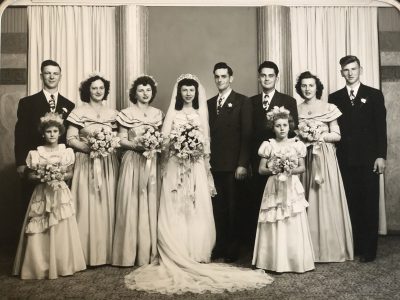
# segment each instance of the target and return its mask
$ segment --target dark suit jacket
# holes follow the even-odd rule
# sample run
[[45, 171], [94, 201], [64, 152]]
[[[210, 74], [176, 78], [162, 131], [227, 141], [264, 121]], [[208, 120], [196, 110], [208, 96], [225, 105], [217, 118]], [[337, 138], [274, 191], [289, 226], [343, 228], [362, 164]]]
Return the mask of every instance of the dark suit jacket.
[[355, 99], [355, 105], [352, 106], [346, 87], [329, 95], [328, 101], [336, 105], [343, 114], [337, 119], [341, 132], [341, 139], [337, 144], [337, 155], [340, 163], [344, 163], [349, 166], [370, 166], [372, 171], [373, 164], [377, 157], [386, 159], [387, 147], [386, 112], [383, 95], [381, 91], [371, 87], [361, 84]]
[[218, 115], [216, 109], [218, 95], [208, 100], [208, 104], [211, 144], [211, 158], [210, 160], [212, 171], [217, 172], [230, 172], [235, 171], [238, 166], [248, 167], [249, 163], [249, 145], [251, 134], [251, 119], [252, 111], [251, 104], [246, 96], [240, 94], [233, 91], [226, 100]]
[[[283, 106], [290, 111], [290, 113], [293, 118], [296, 128], [298, 123], [298, 118], [297, 103], [295, 99], [288, 95], [280, 93], [276, 91], [271, 101], [267, 111], [263, 108], [262, 101], [262, 93], [249, 98], [253, 108], [253, 115], [252, 124], [253, 128], [252, 143], [252, 160], [253, 172], [258, 172], [258, 166], [260, 159], [258, 155], [258, 150], [263, 141], [267, 141], [271, 138], [275, 138], [275, 135], [272, 129], [267, 128], [267, 122], [266, 113], [271, 110], [275, 106], [279, 107]], [[294, 137], [294, 132], [290, 133], [290, 137]]]
[[[39, 93], [23, 98], [19, 101], [17, 112], [17, 122], [15, 128], [15, 157], [17, 166], [25, 165], [25, 162], [28, 152], [35, 149], [43, 143], [42, 137], [38, 129], [40, 122], [40, 117], [44, 116], [46, 112], [50, 112], [50, 107], [42, 90]], [[73, 103], [58, 93], [56, 112], [62, 115], [64, 121], [75, 105]], [[65, 133], [60, 139], [60, 143], [65, 142]]]

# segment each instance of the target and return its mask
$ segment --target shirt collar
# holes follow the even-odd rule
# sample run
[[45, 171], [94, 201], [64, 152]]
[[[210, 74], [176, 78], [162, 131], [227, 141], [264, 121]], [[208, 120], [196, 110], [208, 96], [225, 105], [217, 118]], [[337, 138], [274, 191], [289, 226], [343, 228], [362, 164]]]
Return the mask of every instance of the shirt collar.
[[224, 97], [224, 101], [225, 100], [228, 98], [232, 91], [232, 88], [229, 88], [224, 91], [225, 92], [219, 93], [219, 94], [218, 98], [223, 97]]
[[47, 102], [49, 102], [51, 98], [51, 95], [54, 95], [54, 99], [57, 104], [58, 95], [58, 91], [54, 92], [55, 93], [50, 93], [46, 90], [43, 89], [43, 92], [46, 98]]
[[266, 94], [263, 90], [262, 95], [262, 99], [264, 99], [265, 95], [268, 95], [269, 97], [269, 101], [271, 101], [276, 91], [274, 88], [271, 92], [267, 93]]
[[361, 83], [359, 81], [358, 84], [355, 86], [351, 87], [347, 85], [346, 86], [347, 92], [350, 97], [350, 91], [352, 90], [354, 91], [354, 95], [357, 96], [359, 88], [360, 88]]

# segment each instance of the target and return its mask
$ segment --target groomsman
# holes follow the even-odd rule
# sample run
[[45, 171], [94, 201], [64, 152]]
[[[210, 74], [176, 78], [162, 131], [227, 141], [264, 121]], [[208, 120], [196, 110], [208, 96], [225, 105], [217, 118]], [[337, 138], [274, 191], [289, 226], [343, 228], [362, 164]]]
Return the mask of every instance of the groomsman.
[[355, 56], [349, 55], [340, 59], [341, 73], [346, 82], [345, 87], [329, 95], [329, 102], [335, 104], [343, 114], [338, 120], [341, 132], [341, 139], [337, 144], [337, 155], [344, 183], [349, 209], [352, 224], [355, 254], [360, 256], [360, 262], [370, 262], [376, 258], [378, 233], [379, 203], [379, 174], [384, 173], [387, 148], [386, 113], [383, 94], [380, 90], [365, 85], [360, 82], [360, 77], [362, 70], [359, 59]]
[[[65, 120], [75, 104], [59, 94], [58, 89], [59, 82], [61, 78], [61, 69], [58, 63], [52, 60], [44, 60], [41, 65], [41, 72], [40, 76], [43, 84], [43, 89], [39, 92], [33, 95], [22, 98], [19, 102], [17, 112], [17, 122], [15, 128], [15, 156], [18, 176], [22, 179], [22, 196], [24, 203], [24, 211], [25, 211], [34, 187], [34, 185], [26, 180], [25, 175], [27, 166], [25, 160], [29, 151], [35, 149], [43, 143], [42, 137], [38, 131], [38, 127], [40, 123], [40, 118], [50, 111], [60, 113]], [[65, 142], [65, 134], [59, 141]]]
[[217, 237], [215, 247], [213, 251], [213, 259], [224, 258], [226, 262], [231, 262], [236, 260], [238, 255], [238, 235], [239, 231], [238, 224], [238, 197], [239, 191], [238, 182], [242, 181], [248, 176], [249, 154], [249, 145], [251, 134], [251, 104], [246, 97], [232, 90], [231, 85], [233, 81], [233, 72], [230, 66], [223, 62], [215, 64], [213, 71], [215, 82], [219, 93], [208, 101], [209, 118], [211, 142], [211, 156], [210, 160], [212, 173], [214, 178], [217, 194], [213, 199], [213, 206]]
[[[259, 210], [263, 193], [267, 180], [267, 176], [259, 175], [258, 170], [260, 161], [260, 157], [258, 154], [258, 150], [263, 141], [267, 141], [271, 138], [276, 137], [272, 129], [267, 128], [267, 122], [266, 113], [276, 106], [280, 107], [282, 106], [289, 110], [296, 127], [298, 123], [298, 118], [297, 103], [295, 99], [288, 95], [281, 93], [276, 90], [276, 85], [279, 80], [279, 70], [277, 65], [271, 61], [265, 61], [258, 66], [258, 78], [263, 92], [250, 98], [252, 104], [253, 112], [252, 124], [253, 130], [251, 152], [251, 162], [253, 177], [252, 179], [253, 193], [252, 201], [250, 205], [250, 214], [248, 222], [251, 227], [249, 228], [251, 237], [255, 234]], [[290, 132], [288, 137], [295, 137], [294, 132]]]

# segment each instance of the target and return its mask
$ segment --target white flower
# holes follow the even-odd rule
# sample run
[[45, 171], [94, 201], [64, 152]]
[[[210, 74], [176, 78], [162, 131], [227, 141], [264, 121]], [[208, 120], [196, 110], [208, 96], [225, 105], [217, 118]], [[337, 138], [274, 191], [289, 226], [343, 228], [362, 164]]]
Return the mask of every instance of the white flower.
[[364, 98], [361, 98], [360, 101], [364, 104], [368, 101]]
[[66, 113], [68, 113], [68, 110], [64, 107], [61, 109]]
[[228, 103], [227, 106], [230, 108], [233, 106], [232, 103]]

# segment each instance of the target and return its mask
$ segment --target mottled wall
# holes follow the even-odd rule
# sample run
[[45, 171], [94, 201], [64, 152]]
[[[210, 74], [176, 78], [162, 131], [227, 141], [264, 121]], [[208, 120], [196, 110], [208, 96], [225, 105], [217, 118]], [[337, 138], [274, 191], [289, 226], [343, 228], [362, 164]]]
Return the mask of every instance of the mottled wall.
[[385, 102], [387, 110], [388, 140], [388, 147], [387, 170], [385, 175], [386, 183], [386, 190], [385, 188], [388, 228], [391, 231], [400, 231], [400, 187], [399, 183], [400, 173], [400, 131], [399, 127], [400, 111], [400, 12], [394, 8], [381, 8], [378, 10], [379, 30], [379, 37], [381, 60], [381, 69], [382, 91], [385, 97]]
[[19, 199], [19, 180], [15, 171], [14, 148], [14, 130], [16, 119], [16, 115], [17, 105], [20, 98], [26, 95], [27, 85], [27, 21], [26, 8], [8, 8], [5, 11], [1, 21], [1, 27], [2, 31], [1, 38], [0, 101], [0, 138], [1, 136], [0, 148], [0, 240], [14, 240], [21, 222], [21, 210]]

